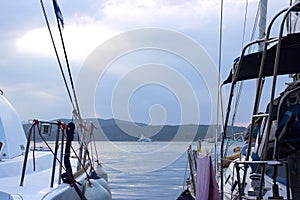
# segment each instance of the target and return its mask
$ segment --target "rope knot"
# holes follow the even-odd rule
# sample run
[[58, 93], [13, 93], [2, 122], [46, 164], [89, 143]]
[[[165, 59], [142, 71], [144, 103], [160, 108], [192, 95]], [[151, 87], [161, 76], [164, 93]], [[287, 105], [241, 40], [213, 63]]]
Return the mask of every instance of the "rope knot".
[[34, 125], [39, 125], [39, 121], [36, 119], [33, 120]]

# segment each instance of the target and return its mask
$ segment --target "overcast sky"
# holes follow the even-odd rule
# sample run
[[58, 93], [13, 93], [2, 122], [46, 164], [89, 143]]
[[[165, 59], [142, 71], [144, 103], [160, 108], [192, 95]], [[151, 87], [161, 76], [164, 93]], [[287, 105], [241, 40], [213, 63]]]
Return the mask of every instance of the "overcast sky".
[[[206, 77], [196, 76], [188, 60], [170, 52], [158, 49], [140, 49], [124, 55], [112, 61], [106, 72], [107, 76], [98, 80], [97, 85], [83, 87], [96, 88], [94, 95], [94, 115], [103, 118], [118, 118], [149, 123], [210, 123], [213, 119], [211, 96], [206, 81]], [[87, 58], [98, 47], [108, 41], [118, 46], [115, 42], [119, 37], [133, 30], [149, 28], [157, 28], [173, 32], [185, 37], [198, 44], [204, 50], [215, 66], [205, 70], [211, 70], [213, 78], [217, 78], [213, 72], [217, 70], [218, 58], [220, 7], [220, 0], [170, 0], [166, 1], [158, 0], [89, 0], [67, 1], [59, 0], [59, 4], [64, 18], [65, 27], [63, 31], [72, 72], [75, 82]], [[22, 120], [36, 118], [49, 120], [63, 117], [70, 118], [72, 113], [72, 109], [62, 80], [39, 1], [35, 0], [2, 0], [0, 8], [0, 88], [15, 107]], [[239, 54], [242, 44], [243, 26], [246, 1], [242, 0], [224, 0], [222, 66], [221, 75], [224, 80], [230, 70], [231, 63]], [[249, 0], [245, 42], [249, 41], [258, 4], [258, 0]], [[148, 80], [132, 86], [133, 91], [127, 91], [129, 96], [124, 101], [122, 94], [115, 95], [112, 91], [116, 88], [133, 81], [137, 77], [141, 80]], [[44, 0], [49, 20], [58, 45], [59, 41], [51, 0]], [[283, 5], [288, 5], [289, 1], [273, 0], [267, 16], [273, 16], [276, 11], [281, 10]], [[247, 110], [238, 116], [241, 123], [249, 121], [251, 107], [247, 106]], [[168, 70], [157, 74], [149, 69], [155, 70], [157, 66]], [[177, 78], [184, 81], [171, 86], [167, 85]], [[190, 97], [187, 92], [191, 89], [195, 102], [189, 102]], [[158, 77], [165, 73], [166, 82], [160, 83], [163, 79]], [[187, 111], [194, 113], [189, 116], [182, 116]], [[123, 101], [117, 101], [111, 97], [115, 96]], [[109, 55], [100, 54], [101, 59]], [[157, 77], [152, 83], [150, 77]], [[86, 107], [80, 101], [82, 109]], [[60, 50], [61, 59], [64, 57]], [[181, 41], [174, 40], [174, 44]], [[90, 82], [88, 77], [85, 82]], [[128, 111], [129, 115], [123, 113]]]

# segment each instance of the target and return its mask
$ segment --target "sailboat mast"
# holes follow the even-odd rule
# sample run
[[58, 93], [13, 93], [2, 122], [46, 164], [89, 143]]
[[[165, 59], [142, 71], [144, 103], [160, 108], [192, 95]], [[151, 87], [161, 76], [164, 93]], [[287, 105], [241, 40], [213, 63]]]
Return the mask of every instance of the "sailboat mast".
[[[258, 40], [264, 38], [266, 33], [265, 34], [266, 30], [266, 24], [267, 12], [267, 8], [268, 0], [260, 0], [260, 9], [259, 7], [260, 13], [258, 14], [260, 14], [258, 27], [259, 29], [258, 36]], [[258, 46], [258, 50], [261, 51], [263, 50], [263, 45], [264, 45], [263, 43], [259, 43]]]

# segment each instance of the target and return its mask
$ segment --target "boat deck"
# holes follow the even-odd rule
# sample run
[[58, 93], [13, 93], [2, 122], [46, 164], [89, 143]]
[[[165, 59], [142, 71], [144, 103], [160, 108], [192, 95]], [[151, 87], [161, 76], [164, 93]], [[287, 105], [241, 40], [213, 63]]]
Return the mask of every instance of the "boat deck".
[[53, 160], [53, 156], [51, 152], [37, 151], [35, 153], [36, 167], [36, 171], [33, 171], [33, 161], [32, 152], [28, 159], [26, 170], [26, 174], [24, 179], [23, 186], [20, 186], [21, 175], [23, 163], [24, 156], [20, 156], [12, 159], [0, 161], [0, 192], [0, 199], [8, 199], [9, 195], [8, 194], [17, 199], [26, 199], [30, 200], [39, 199], [52, 199], [47, 197], [43, 197], [54, 188], [59, 188], [59, 190], [53, 191], [51, 195], [48, 194], [49, 197], [57, 194], [67, 190], [71, 190], [75, 200], [77, 195], [74, 189], [67, 184], [62, 184], [58, 185], [58, 175], [59, 169], [57, 164], [53, 188], [50, 187], [51, 177], [51, 171]]

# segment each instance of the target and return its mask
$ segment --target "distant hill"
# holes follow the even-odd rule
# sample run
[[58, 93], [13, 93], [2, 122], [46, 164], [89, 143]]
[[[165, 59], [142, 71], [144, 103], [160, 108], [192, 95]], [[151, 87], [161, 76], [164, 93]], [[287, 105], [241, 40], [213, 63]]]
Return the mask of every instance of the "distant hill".
[[[85, 121], [92, 122], [97, 127], [94, 131], [95, 140], [99, 141], [103, 141], [107, 140], [112, 141], [137, 141], [142, 134], [146, 137], [150, 137], [154, 141], [188, 141], [214, 137], [216, 133], [216, 125], [197, 125], [193, 124], [179, 125], [149, 125], [142, 123], [138, 123], [126, 121], [115, 119], [88, 119]], [[56, 126], [52, 126], [51, 133], [50, 135], [44, 135], [45, 139], [49, 141], [54, 141], [57, 130]], [[233, 127], [229, 127], [231, 133], [235, 133], [244, 131], [246, 127], [239, 127], [235, 126]], [[23, 126], [27, 135], [31, 125], [25, 123]], [[60, 119], [60, 121], [67, 123], [71, 121], [70, 119]], [[41, 142], [41, 138], [37, 136], [36, 140]], [[77, 134], [74, 138], [77, 139]]]

